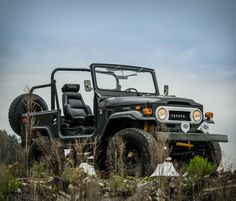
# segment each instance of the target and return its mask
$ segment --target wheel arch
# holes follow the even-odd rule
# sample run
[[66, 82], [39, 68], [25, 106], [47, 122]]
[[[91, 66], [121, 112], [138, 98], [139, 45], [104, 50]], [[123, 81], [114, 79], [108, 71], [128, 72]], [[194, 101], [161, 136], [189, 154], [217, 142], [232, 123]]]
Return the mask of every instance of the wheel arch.
[[106, 157], [106, 152], [110, 138], [111, 138], [119, 131], [128, 128], [133, 128], [144, 129], [144, 122], [147, 121], [153, 122], [156, 120], [153, 118], [143, 117], [139, 112], [135, 111], [130, 111], [128, 112], [119, 112], [112, 114], [105, 125], [105, 126], [100, 137], [99, 146], [97, 147], [98, 149], [98, 154], [96, 158], [98, 164], [101, 162], [102, 169], [106, 168], [106, 164], [102, 164]]
[[35, 126], [37, 127], [33, 127], [32, 132], [33, 130], [33, 136], [31, 137], [37, 137], [37, 133], [40, 132], [40, 136], [42, 136], [49, 137], [52, 141], [53, 139], [52, 133], [50, 128], [46, 126], [45, 127], [43, 126]]
[[140, 112], [136, 111], [123, 111], [125, 112], [120, 112], [114, 113], [110, 116], [102, 132], [102, 133], [101, 137], [107, 139], [107, 137], [111, 137], [117, 132], [123, 129], [128, 128], [136, 128], [143, 129], [144, 125], [144, 122], [156, 122], [156, 121], [155, 117], [147, 117], [143, 116]]
[[[51, 128], [45, 127], [38, 127], [36, 126], [32, 128], [31, 135], [29, 139], [30, 139], [30, 144], [31, 144], [33, 139], [35, 139], [39, 137], [47, 137], [52, 141], [54, 141], [51, 130], [49, 129]], [[25, 134], [23, 138], [22, 136], [22, 147], [25, 147], [25, 143], [26, 137]]]

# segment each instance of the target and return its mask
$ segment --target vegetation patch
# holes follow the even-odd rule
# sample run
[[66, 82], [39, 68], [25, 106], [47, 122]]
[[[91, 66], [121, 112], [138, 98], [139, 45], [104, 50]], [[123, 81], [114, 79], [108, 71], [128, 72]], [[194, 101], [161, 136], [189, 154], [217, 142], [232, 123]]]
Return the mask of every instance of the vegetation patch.
[[7, 166], [1, 165], [0, 168], [1, 169], [0, 174], [0, 197], [4, 197], [10, 194], [14, 194], [22, 185], [21, 181], [14, 175], [14, 171], [11, 165]]
[[[12, 158], [12, 162], [6, 161], [1, 161], [0, 170], [0, 200], [15, 200], [19, 201], [44, 200], [60, 201], [69, 200], [88, 201], [133, 200], [137, 201], [146, 200], [158, 200], [162, 201], [167, 200], [181, 201], [190, 200], [233, 200], [236, 194], [236, 172], [217, 172], [215, 166], [206, 159], [199, 156], [194, 157], [189, 163], [186, 168], [188, 174], [170, 177], [171, 176], [157, 176], [140, 178], [133, 176], [120, 176], [113, 174], [108, 178], [102, 178], [99, 172], [95, 175], [90, 175], [85, 172], [83, 168], [79, 168], [77, 163], [73, 163], [69, 160], [64, 160], [63, 165], [63, 170], [62, 174], [54, 174], [53, 168], [58, 169], [62, 165], [58, 162], [52, 163], [52, 160], [58, 161], [60, 152], [50, 150], [51, 155], [40, 161], [34, 162], [32, 166], [28, 167], [23, 160], [18, 160], [21, 158], [12, 156], [16, 153], [11, 151], [16, 149], [19, 145], [16, 140], [16, 145], [9, 150], [9, 158]], [[85, 161], [79, 154], [77, 161]], [[58, 144], [52, 145], [51, 148], [58, 147]], [[24, 154], [21, 148], [19, 153]], [[86, 156], [83, 152], [82, 156]]]
[[207, 158], [204, 158], [200, 156], [196, 156], [192, 159], [191, 159], [188, 165], [186, 170], [187, 170], [189, 176], [194, 177], [204, 177], [204, 176], [212, 174], [215, 170], [215, 165], [214, 165], [210, 162], [209, 162]]

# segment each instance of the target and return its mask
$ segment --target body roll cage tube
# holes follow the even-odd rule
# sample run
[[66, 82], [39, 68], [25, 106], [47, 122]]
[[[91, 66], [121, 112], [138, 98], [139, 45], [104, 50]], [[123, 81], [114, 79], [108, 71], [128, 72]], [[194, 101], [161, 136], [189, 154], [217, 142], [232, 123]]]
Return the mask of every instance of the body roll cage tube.
[[53, 70], [51, 74], [51, 83], [49, 84], [40, 85], [34, 86], [30, 89], [30, 93], [34, 93], [32, 92], [36, 89], [42, 88], [51, 87], [51, 110], [54, 110], [55, 108], [55, 101], [56, 103], [57, 109], [60, 109], [59, 101], [58, 96], [56, 84], [56, 80], [54, 78], [56, 72], [61, 71], [78, 71], [87, 72], [91, 72], [91, 70], [86, 68], [57, 68]]
[[51, 74], [51, 85], [52, 83], [51, 92], [51, 110], [54, 110], [55, 108], [55, 97], [56, 99], [57, 108], [59, 109], [59, 103], [57, 91], [56, 84], [56, 80], [54, 78], [56, 72], [61, 71], [78, 71], [87, 72], [91, 72], [91, 70], [86, 68], [57, 68], [53, 70]]
[[34, 90], [39, 88], [43, 88], [50, 87], [52, 86], [51, 82], [50, 84], [47, 84], [34, 86], [31, 88], [29, 93], [33, 93]]
[[[42, 88], [51, 87], [51, 91], [55, 92], [52, 94], [51, 95], [51, 100], [53, 96], [54, 101], [56, 96], [56, 101], [57, 109], [60, 109], [58, 96], [56, 86], [56, 82], [55, 80], [53, 81], [49, 84], [40, 85], [34, 86], [31, 88], [29, 93], [34, 93], [32, 92], [36, 89]], [[55, 107], [55, 102], [54, 104], [54, 109]], [[52, 109], [52, 104], [51, 107]]]

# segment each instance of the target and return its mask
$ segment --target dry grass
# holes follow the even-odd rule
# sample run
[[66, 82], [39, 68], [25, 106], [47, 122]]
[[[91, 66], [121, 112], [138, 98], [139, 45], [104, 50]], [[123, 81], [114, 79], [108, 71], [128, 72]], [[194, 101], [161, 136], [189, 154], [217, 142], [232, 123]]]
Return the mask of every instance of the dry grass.
[[[216, 192], [213, 187], [214, 177], [203, 177], [201, 189], [196, 189], [197, 182], [194, 183], [190, 177], [185, 177], [181, 176], [175, 177], [168, 177], [160, 176], [144, 178], [126, 177], [112, 175], [109, 179], [102, 179], [97, 176], [89, 176], [83, 169], [76, 167], [71, 167], [65, 164], [65, 167], [61, 177], [56, 176], [47, 170], [54, 166], [60, 165], [58, 163], [50, 162], [52, 160], [56, 160], [56, 156], [62, 154], [56, 151], [59, 145], [55, 142], [52, 142], [52, 147], [55, 147], [55, 151], [50, 151], [51, 156], [46, 156], [45, 159], [49, 165], [45, 168], [44, 164], [35, 164], [31, 169], [29, 177], [21, 180], [27, 185], [22, 188], [22, 194], [27, 193], [27, 200], [75, 200], [92, 201], [105, 199], [116, 200], [156, 200], [154, 199], [163, 200], [173, 200], [177, 201], [184, 200], [201, 200], [208, 199], [211, 194], [215, 196]], [[222, 180], [217, 190], [217, 198], [230, 198], [232, 192], [231, 187], [222, 188], [221, 186], [228, 186], [227, 182], [232, 179], [232, 175], [228, 175], [227, 180]], [[84, 142], [83, 144], [78, 143], [76, 148], [79, 152], [86, 150]], [[80, 161], [86, 162], [86, 154], [81, 152], [78, 156]], [[47, 144], [42, 143], [43, 148], [48, 148]], [[117, 157], [123, 152], [116, 152]], [[214, 179], [216, 183], [219, 176]], [[164, 141], [162, 145], [166, 145]], [[117, 147], [118, 151], [121, 147]], [[25, 188], [29, 190], [24, 191]]]
[[[121, 175], [122, 177], [126, 176], [125, 174], [123, 158], [125, 146], [125, 142], [123, 141], [122, 137], [116, 137], [118, 138], [113, 138], [109, 141], [111, 146], [108, 148], [107, 153], [107, 163], [109, 168], [110, 166], [109, 172], [110, 176], [115, 175]], [[112, 150], [113, 149], [115, 150]]]
[[[26, 124], [24, 133], [21, 134], [25, 137], [23, 137], [22, 140], [24, 140], [25, 147], [24, 151], [26, 160], [28, 159], [29, 152], [29, 148], [31, 141], [31, 137], [33, 132], [33, 128], [36, 124], [35, 119], [34, 117], [28, 114], [26, 118]], [[32, 95], [32, 93], [30, 93], [30, 88], [27, 86], [26, 85], [25, 92], [27, 95], [25, 100], [24, 100], [27, 113], [30, 113], [35, 111], [35, 101]], [[28, 163], [25, 164], [28, 165]], [[28, 167], [27, 168], [28, 170]]]
[[[170, 153], [170, 151], [167, 139], [160, 135], [159, 134], [158, 132], [160, 128], [155, 127], [151, 127], [150, 131], [149, 131], [154, 137], [157, 141], [158, 147], [157, 145], [157, 150], [160, 163], [164, 163]], [[168, 197], [166, 192], [168, 191], [169, 187], [169, 183], [163, 175], [165, 170], [164, 166], [159, 167], [158, 165], [158, 174], [160, 175], [158, 178], [159, 185], [156, 190], [157, 191], [159, 191], [159, 200], [162, 201], [166, 200], [167, 198]]]

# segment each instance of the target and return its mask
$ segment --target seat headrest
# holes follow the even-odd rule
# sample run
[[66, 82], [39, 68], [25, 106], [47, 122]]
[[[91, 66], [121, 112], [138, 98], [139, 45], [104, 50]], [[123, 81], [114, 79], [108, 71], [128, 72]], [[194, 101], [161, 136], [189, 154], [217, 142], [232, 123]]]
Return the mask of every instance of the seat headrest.
[[62, 92], [78, 92], [80, 88], [80, 85], [78, 84], [64, 84], [64, 86], [62, 88]]

